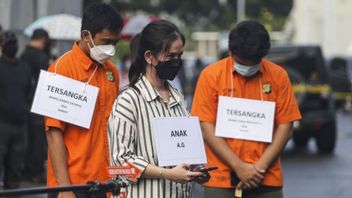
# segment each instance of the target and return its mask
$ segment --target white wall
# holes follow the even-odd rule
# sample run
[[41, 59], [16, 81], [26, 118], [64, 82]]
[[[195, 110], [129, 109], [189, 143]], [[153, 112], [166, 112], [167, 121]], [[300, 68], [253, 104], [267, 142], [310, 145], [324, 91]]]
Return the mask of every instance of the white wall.
[[[352, 52], [352, 0], [294, 0], [294, 5], [291, 14], [290, 28], [293, 32], [292, 37], [292, 42], [299, 44], [321, 44], [325, 56], [345, 55]], [[351, 48], [351, 52], [347, 52], [349, 47]]]

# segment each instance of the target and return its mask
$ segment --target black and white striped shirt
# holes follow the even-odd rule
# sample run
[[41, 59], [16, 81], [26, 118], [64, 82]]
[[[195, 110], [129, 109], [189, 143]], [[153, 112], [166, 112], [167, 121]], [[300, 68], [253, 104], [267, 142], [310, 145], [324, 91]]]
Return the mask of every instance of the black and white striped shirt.
[[[182, 95], [176, 89], [169, 85], [170, 95], [170, 99], [168, 103], [163, 100], [144, 75], [136, 84], [137, 90], [131, 87], [122, 92], [115, 101], [108, 123], [108, 134], [110, 150], [110, 160], [112, 166], [119, 166], [123, 164], [127, 161], [131, 163], [143, 171], [149, 163], [158, 166], [156, 150], [153, 134], [151, 127], [151, 118], [156, 117], [173, 117], [188, 116], [185, 103]], [[130, 185], [127, 189], [127, 197], [140, 198], [182, 198], [191, 196], [191, 184], [182, 184], [163, 179], [159, 179], [139, 178], [138, 182]]]

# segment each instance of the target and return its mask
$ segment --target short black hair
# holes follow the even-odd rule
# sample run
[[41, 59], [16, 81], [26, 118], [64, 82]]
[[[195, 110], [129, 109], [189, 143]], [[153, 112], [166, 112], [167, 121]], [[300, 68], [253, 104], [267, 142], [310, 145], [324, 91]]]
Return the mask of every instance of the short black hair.
[[113, 7], [107, 4], [103, 3], [93, 3], [86, 8], [83, 15], [82, 22], [81, 31], [86, 30], [90, 31], [92, 37], [94, 38], [95, 35], [100, 32], [105, 28], [113, 32], [120, 32], [123, 26], [123, 19]]
[[9, 43], [14, 42], [18, 42], [17, 38], [14, 32], [10, 31], [6, 31], [2, 33], [2, 45], [4, 46]]
[[229, 49], [231, 53], [237, 56], [246, 60], [257, 62], [259, 63], [262, 58], [267, 54], [270, 48], [270, 38], [269, 34], [263, 25], [255, 21], [249, 20], [239, 23], [230, 33], [229, 38]]
[[45, 39], [49, 40], [49, 35], [47, 31], [41, 28], [37, 28], [39, 29], [35, 29], [33, 32], [32, 37], [31, 35], [31, 40], [41, 39]]

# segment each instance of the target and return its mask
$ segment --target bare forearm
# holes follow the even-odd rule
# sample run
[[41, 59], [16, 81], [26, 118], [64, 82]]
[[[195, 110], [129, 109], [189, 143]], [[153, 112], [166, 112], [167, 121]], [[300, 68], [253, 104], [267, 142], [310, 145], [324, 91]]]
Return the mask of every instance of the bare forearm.
[[276, 161], [285, 147], [286, 144], [291, 137], [293, 132], [292, 125], [292, 123], [288, 123], [286, 124], [282, 124], [278, 126], [274, 134], [273, 140], [271, 144], [267, 147], [263, 154], [257, 163], [257, 166], [262, 169], [266, 170], [270, 168], [273, 162]]
[[224, 139], [220, 137], [216, 137], [215, 134], [215, 128], [214, 124], [205, 122], [201, 122], [201, 126], [203, 134], [203, 139], [204, 137], [205, 141], [212, 150], [221, 160], [221, 161], [225, 163], [234, 170], [239, 169], [237, 168], [241, 165], [242, 161], [232, 150]]
[[168, 169], [149, 164], [146, 168], [142, 175], [142, 177], [149, 178], [161, 178], [170, 180], [181, 183], [189, 182], [200, 176], [206, 176], [203, 174], [205, 173], [188, 171], [188, 170], [190, 166], [186, 164], [180, 164], [175, 167], [171, 169]]
[[49, 128], [51, 129], [47, 132], [48, 148], [55, 176], [59, 185], [67, 185], [71, 184], [67, 168], [67, 153], [64, 142], [62, 133], [60, 129], [54, 128]]
[[150, 164], [149, 164], [144, 171], [142, 175], [142, 177], [147, 178], [160, 178], [165, 177], [165, 172], [166, 174], [167, 169], [160, 167]]

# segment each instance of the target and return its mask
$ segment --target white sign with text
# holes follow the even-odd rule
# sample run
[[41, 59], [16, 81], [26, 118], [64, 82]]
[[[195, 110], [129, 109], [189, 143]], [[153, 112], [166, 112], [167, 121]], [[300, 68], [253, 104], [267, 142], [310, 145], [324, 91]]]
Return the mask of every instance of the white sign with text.
[[153, 118], [152, 123], [157, 154], [159, 166], [170, 166], [177, 165], [181, 163], [194, 164], [202, 164], [206, 163], [206, 157], [204, 145], [198, 117], [165, 117], [161, 118]]
[[50, 117], [69, 123], [89, 129], [96, 102], [99, 89], [93, 86], [67, 77], [41, 70], [32, 106], [31, 112]]
[[251, 99], [236, 98], [223, 96], [220, 96], [219, 99], [217, 115], [215, 134], [216, 136], [223, 137], [264, 142], [272, 142], [274, 120], [275, 110], [275, 102], [255, 100]]

